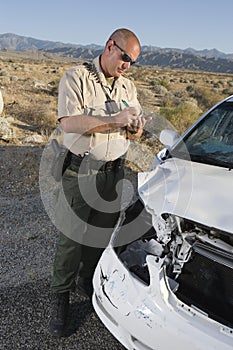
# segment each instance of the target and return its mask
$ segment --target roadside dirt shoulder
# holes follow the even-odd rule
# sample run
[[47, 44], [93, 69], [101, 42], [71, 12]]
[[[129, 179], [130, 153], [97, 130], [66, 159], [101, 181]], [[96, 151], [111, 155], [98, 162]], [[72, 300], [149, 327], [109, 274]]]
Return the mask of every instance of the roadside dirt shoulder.
[[25, 349], [42, 350], [67, 349], [94, 350], [98, 349], [103, 350], [120, 350], [124, 349], [111, 335], [97, 317], [90, 302], [76, 294], [72, 295], [72, 303], [70, 313], [70, 335], [66, 338], [58, 339], [51, 337], [48, 331], [51, 304], [50, 279], [57, 235], [56, 229], [50, 220], [43, 206], [40, 196], [38, 181], [38, 172], [43, 146], [28, 146], [0, 145], [0, 167], [1, 171], [0, 184], [0, 238], [1, 252], [0, 297], [1, 301], [0, 320], [1, 335], [0, 336], [1, 350], [14, 350]]

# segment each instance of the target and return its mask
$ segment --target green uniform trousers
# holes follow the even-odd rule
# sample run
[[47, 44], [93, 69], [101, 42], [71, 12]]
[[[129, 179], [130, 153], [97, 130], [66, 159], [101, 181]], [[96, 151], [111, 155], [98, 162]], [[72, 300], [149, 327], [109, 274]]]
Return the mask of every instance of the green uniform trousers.
[[56, 225], [60, 232], [56, 247], [51, 287], [54, 292], [61, 293], [75, 289], [77, 275], [84, 278], [91, 279], [99, 259], [111, 236], [115, 224], [119, 216], [122, 190], [122, 180], [124, 177], [124, 172], [123, 168], [105, 172], [103, 171], [89, 170], [87, 174], [78, 174], [78, 170], [75, 166], [71, 164], [64, 173], [60, 187], [57, 196], [55, 208], [55, 219]]

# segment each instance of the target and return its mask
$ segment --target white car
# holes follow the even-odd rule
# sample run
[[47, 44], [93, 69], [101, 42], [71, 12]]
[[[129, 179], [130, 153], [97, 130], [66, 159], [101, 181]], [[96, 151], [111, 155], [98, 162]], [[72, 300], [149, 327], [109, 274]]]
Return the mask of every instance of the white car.
[[104, 324], [126, 349], [143, 350], [233, 350], [233, 95], [216, 105], [206, 113], [180, 138], [173, 131], [163, 130], [159, 139], [165, 144], [165, 148], [157, 154], [152, 170], [139, 174], [138, 200], [122, 214], [114, 231], [111, 242], [104, 252], [96, 269], [93, 281], [94, 286], [93, 303], [96, 312]]

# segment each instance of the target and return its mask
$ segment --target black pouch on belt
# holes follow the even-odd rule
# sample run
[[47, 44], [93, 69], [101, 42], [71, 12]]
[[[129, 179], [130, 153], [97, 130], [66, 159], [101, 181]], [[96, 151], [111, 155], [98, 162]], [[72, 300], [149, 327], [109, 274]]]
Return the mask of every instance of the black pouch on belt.
[[51, 143], [51, 144], [54, 154], [51, 167], [51, 174], [58, 183], [61, 179], [64, 172], [69, 165], [70, 163], [70, 151], [63, 145], [59, 144], [57, 140], [52, 138]]

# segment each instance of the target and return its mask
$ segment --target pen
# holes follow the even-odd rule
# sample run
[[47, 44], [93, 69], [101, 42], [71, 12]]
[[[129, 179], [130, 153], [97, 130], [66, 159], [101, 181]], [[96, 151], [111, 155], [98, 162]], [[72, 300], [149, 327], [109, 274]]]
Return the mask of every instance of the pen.
[[128, 103], [124, 100], [122, 98], [122, 103], [127, 107], [129, 107]]
[[[132, 134], [137, 134], [138, 130], [137, 131], [135, 130], [127, 130]], [[129, 107], [129, 105], [126, 101], [122, 99], [122, 103], [127, 107]]]

